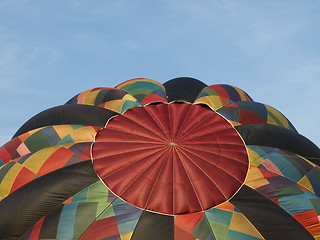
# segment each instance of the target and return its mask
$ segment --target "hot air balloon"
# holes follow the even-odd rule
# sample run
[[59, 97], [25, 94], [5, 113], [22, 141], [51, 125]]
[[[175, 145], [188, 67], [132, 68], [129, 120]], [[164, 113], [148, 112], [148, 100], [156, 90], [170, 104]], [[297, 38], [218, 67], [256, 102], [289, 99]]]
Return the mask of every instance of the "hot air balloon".
[[234, 86], [222, 84], [208, 86], [195, 78], [180, 77], [170, 80], [162, 84], [154, 80], [142, 78], [128, 80], [114, 87], [100, 87], [87, 90], [76, 95], [64, 104], [43, 111], [28, 120], [16, 133], [10, 141], [0, 148], [0, 238], [8, 240], [18, 239], [25, 240], [47, 239], [114, 240], [273, 240], [293, 239], [298, 240], [320, 239], [320, 171], [319, 167], [320, 149], [297, 131], [290, 121], [280, 112], [271, 106], [254, 101], [246, 92]]

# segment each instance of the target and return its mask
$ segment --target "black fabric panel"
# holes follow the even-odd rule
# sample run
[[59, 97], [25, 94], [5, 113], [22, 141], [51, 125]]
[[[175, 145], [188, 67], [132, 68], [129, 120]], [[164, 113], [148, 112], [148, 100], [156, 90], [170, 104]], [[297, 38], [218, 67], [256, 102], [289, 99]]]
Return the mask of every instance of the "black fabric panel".
[[140, 218], [138, 223], [133, 233], [131, 240], [174, 240], [174, 217], [170, 216], [153, 213], [147, 211], [143, 211]]
[[241, 125], [235, 127], [242, 137], [247, 145], [257, 145], [277, 148], [293, 152], [302, 156], [306, 158], [315, 164], [320, 165], [320, 149], [311, 141], [305, 137], [298, 133], [282, 127], [276, 125], [268, 124], [248, 124], [246, 125]]
[[56, 238], [60, 216], [62, 209], [63, 209], [63, 205], [59, 205], [55, 210], [51, 211], [49, 215], [51, 217], [46, 217], [43, 222], [39, 236], [40, 239], [51, 239]]
[[77, 98], [80, 94], [80, 93], [76, 95], [66, 102], [65, 104], [77, 104]]
[[90, 160], [79, 163], [57, 170], [38, 178], [18, 189], [5, 198], [0, 203], [0, 211], [1, 215], [0, 228], [0, 239], [12, 240], [17, 239], [21, 236], [41, 218], [57, 207], [64, 201], [86, 187], [99, 180], [92, 166], [92, 162]]
[[69, 104], [51, 108], [41, 112], [33, 117], [24, 124], [15, 134], [13, 138], [18, 136], [24, 133], [34, 129], [46, 126], [54, 125], [69, 124], [77, 124], [84, 125], [99, 126], [104, 127], [108, 119], [113, 116], [118, 114], [110, 110], [98, 107], [78, 104], [74, 105], [73, 104]]
[[266, 240], [283, 240], [287, 239], [302, 240], [314, 240], [313, 236], [298, 222], [288, 213], [273, 202], [257, 192], [245, 185], [240, 189], [240, 190], [230, 201], [235, 207], [239, 209], [241, 213], [245, 215], [246, 217], [255, 227]]
[[176, 78], [168, 81], [163, 84], [166, 90], [166, 91], [168, 98], [168, 102], [175, 101], [175, 100], [179, 101], [184, 101], [193, 103], [202, 89], [207, 86], [207, 85], [200, 81], [196, 79], [187, 77], [179, 77], [181, 78]]

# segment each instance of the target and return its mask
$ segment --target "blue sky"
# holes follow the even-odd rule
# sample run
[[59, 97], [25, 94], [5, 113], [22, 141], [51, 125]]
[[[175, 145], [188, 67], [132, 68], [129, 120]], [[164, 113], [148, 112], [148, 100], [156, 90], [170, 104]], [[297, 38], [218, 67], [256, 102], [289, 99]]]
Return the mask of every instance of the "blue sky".
[[36, 114], [48, 108], [63, 104], [79, 92], [95, 87], [112, 87], [126, 80], [138, 77], [150, 78], [162, 82], [181, 76], [194, 77], [209, 85], [222, 83], [234, 85], [246, 91], [255, 101], [264, 103], [274, 107], [280, 111], [290, 120], [300, 133], [320, 146], [320, 140], [318, 127], [320, 116], [320, 46], [320, 0], [273, 0], [269, 1], [253, 0], [160, 0], [156, 1], [138, 0], [67, 0], [63, 1], [45, 0], [0, 0], [0, 110], [0, 146], [8, 141], [24, 122]]

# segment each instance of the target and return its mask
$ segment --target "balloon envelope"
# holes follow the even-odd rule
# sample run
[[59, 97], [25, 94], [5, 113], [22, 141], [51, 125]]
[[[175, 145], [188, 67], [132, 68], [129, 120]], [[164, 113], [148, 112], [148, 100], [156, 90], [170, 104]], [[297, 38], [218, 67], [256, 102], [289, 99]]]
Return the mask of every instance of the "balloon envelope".
[[92, 240], [96, 239], [115, 240], [206, 240], [311, 239], [320, 239], [320, 171], [319, 167], [320, 149], [305, 137], [298, 133], [292, 124], [282, 113], [270, 106], [256, 102], [244, 91], [234, 86], [219, 84], [208, 86], [199, 80], [191, 78], [176, 78], [162, 84], [152, 79], [140, 78], [126, 81], [114, 87], [92, 88], [76, 95], [65, 104], [43, 111], [26, 122], [17, 132], [9, 142], [0, 148], [0, 210], [2, 218], [0, 222], [0, 239], [73, 239]]

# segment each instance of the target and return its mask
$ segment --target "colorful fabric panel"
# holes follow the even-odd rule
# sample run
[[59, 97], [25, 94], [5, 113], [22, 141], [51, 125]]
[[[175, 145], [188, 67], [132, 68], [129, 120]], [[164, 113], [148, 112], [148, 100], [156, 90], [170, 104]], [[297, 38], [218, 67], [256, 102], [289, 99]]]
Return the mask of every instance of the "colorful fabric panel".
[[13, 139], [0, 148], [0, 153], [2, 157], [2, 164], [6, 163], [10, 161], [28, 154], [35, 152], [44, 148], [66, 144], [78, 143], [85, 142], [93, 142], [96, 133], [101, 127], [88, 126], [78, 125], [54, 125], [33, 130], [19, 136]]
[[315, 237], [320, 237], [319, 213], [320, 209], [320, 199], [314, 194], [307, 189], [292, 181], [273, 172], [257, 167], [252, 166], [249, 171], [247, 179], [245, 183], [247, 185], [268, 198], [277, 204], [291, 215], [298, 221]]
[[[94, 239], [130, 239], [140, 216], [143, 211], [130, 205], [117, 198], [111, 191], [109, 191], [101, 181], [97, 181], [97, 182], [84, 189], [66, 201], [57, 209], [43, 218], [30, 229], [23, 238], [25, 240], [30, 240], [42, 238], [73, 239], [91, 240]], [[49, 227], [49, 222], [51, 231], [46, 231]]]
[[242, 90], [236, 87], [230, 85], [222, 84], [218, 84], [216, 85], [212, 85], [204, 88], [199, 94], [196, 100], [195, 101], [196, 104], [205, 104], [209, 106], [214, 110], [217, 110], [224, 106], [225, 106], [233, 102], [242, 101], [253, 101], [249, 95]]
[[97, 89], [91, 89], [91, 91], [86, 91], [77, 95], [77, 96], [70, 100], [67, 104], [83, 104], [100, 107], [111, 110], [118, 113], [122, 113], [127, 110], [141, 105], [133, 96], [124, 91], [119, 89], [109, 88], [99, 88]]
[[91, 142], [87, 143], [83, 143], [69, 144], [64, 145], [45, 148], [36, 152], [25, 155], [14, 160], [4, 165], [0, 169], [0, 197], [3, 198], [12, 192], [29, 182], [36, 178], [46, 174], [55, 170], [61, 168], [68, 166], [72, 164], [87, 160], [90, 160], [90, 150]]
[[160, 83], [156, 81], [150, 79], [142, 78], [136, 78], [138, 79], [134, 79], [126, 81], [116, 86], [117, 89], [120, 89], [129, 93], [141, 103], [144, 104], [158, 102], [167, 102], [167, 97], [166, 92], [164, 86]]
[[248, 101], [241, 101], [239, 102], [235, 102], [221, 108], [216, 111], [229, 120], [234, 126], [246, 124], [257, 123], [264, 123], [277, 125], [291, 130], [296, 131], [291, 122], [278, 111], [271, 107], [260, 103]]

